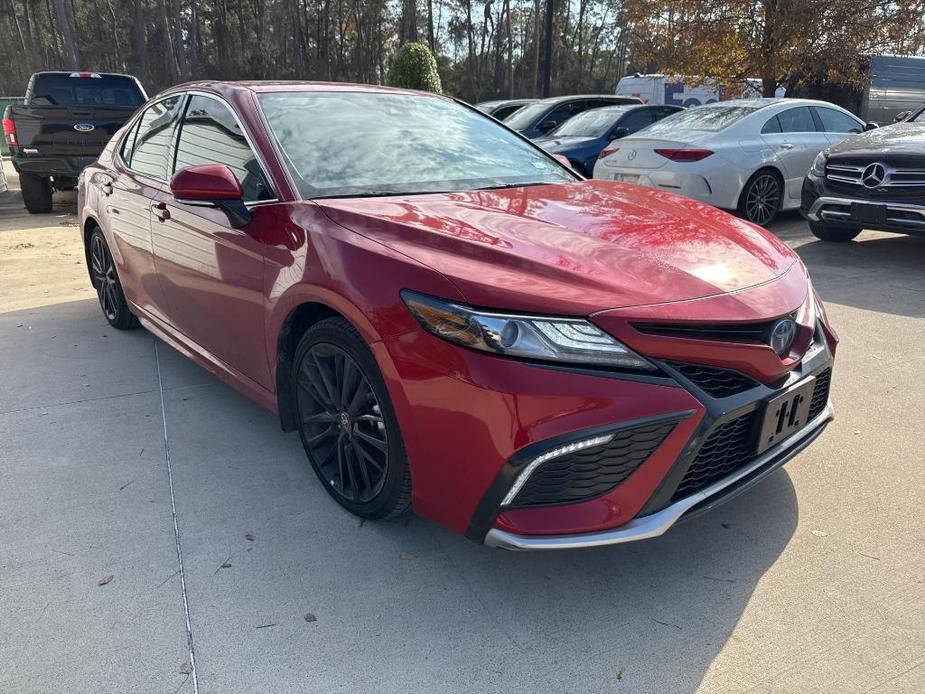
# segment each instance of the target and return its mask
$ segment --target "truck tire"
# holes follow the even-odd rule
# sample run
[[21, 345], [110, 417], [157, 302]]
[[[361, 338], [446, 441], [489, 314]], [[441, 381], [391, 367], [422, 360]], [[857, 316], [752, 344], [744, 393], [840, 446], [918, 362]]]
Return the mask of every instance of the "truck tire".
[[29, 173], [20, 173], [20, 180], [21, 192], [27, 211], [32, 214], [50, 213], [52, 209], [52, 186], [49, 178]]

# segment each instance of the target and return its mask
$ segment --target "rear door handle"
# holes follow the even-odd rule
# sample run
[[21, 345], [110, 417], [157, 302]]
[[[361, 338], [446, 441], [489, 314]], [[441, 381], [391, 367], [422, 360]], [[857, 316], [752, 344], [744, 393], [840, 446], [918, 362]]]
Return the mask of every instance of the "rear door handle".
[[151, 208], [155, 216], [162, 222], [169, 220], [171, 216], [166, 203], [162, 201], [151, 204]]
[[788, 150], [792, 150], [794, 147], [794, 145], [790, 143], [784, 143], [780, 144], [780, 149]]

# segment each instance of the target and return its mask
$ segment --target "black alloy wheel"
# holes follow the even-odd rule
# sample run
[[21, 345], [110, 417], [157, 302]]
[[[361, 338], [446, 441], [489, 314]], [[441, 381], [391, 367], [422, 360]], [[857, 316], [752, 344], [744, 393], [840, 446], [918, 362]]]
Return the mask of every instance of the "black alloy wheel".
[[765, 170], [757, 172], [748, 182], [743, 191], [740, 204], [740, 213], [747, 220], [761, 226], [765, 226], [772, 221], [780, 209], [782, 200], [782, 183], [774, 173]]
[[355, 514], [368, 518], [384, 518], [397, 515], [406, 510], [410, 502], [410, 481], [403, 446], [387, 391], [374, 359], [362, 339], [351, 326], [341, 319], [326, 319], [310, 329], [302, 339], [295, 360], [295, 390], [301, 437], [307, 455], [319, 478], [336, 501]]
[[97, 293], [100, 305], [107, 320], [113, 327], [124, 330], [133, 328], [138, 325], [137, 319], [130, 311], [124, 295], [112, 257], [105, 239], [101, 231], [97, 227], [91, 235], [89, 244], [88, 259], [93, 286]]

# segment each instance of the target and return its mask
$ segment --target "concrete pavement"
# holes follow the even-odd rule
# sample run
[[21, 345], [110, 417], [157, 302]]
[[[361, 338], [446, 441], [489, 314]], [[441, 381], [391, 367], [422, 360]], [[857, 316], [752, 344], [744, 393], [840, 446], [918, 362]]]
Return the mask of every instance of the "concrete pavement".
[[[415, 516], [383, 524], [361, 523], [328, 499], [308, 465], [296, 436], [281, 433], [274, 417], [221, 384], [143, 330], [123, 334], [107, 326], [94, 299], [33, 304], [8, 283], [0, 302], [0, 658], [0, 692], [194, 692], [344, 692], [473, 693], [502, 692], [920, 692], [925, 690], [925, 475], [923, 471], [925, 336], [925, 240], [866, 233], [854, 244], [816, 243], [800, 219], [788, 215], [774, 230], [806, 259], [842, 339], [832, 390], [838, 418], [816, 444], [756, 488], [712, 513], [675, 528], [658, 540], [595, 550], [530, 555], [484, 549]], [[15, 256], [9, 235], [28, 233], [0, 222], [0, 278]], [[45, 259], [70, 283], [83, 268], [58, 255]], [[60, 232], [73, 252], [77, 230], [61, 226]]]

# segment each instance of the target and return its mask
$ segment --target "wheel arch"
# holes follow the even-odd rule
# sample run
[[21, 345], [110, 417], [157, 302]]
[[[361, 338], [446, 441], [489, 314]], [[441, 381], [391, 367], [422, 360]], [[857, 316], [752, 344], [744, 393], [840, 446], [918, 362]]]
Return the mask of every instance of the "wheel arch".
[[89, 243], [90, 237], [94, 229], [98, 228], [102, 230], [102, 226], [95, 216], [88, 214], [83, 223], [81, 230], [81, 236], [83, 245], [86, 270], [92, 282], [92, 274], [90, 269], [89, 250]]
[[786, 194], [786, 179], [780, 168], [776, 163], [769, 162], [765, 162], [748, 175], [739, 192], [736, 203], [738, 208], [742, 203], [743, 196], [748, 185], [756, 175], [764, 171], [768, 171], [774, 174], [781, 185], [782, 196]]
[[378, 342], [380, 337], [356, 306], [345, 306], [341, 303], [313, 293], [302, 295], [288, 303], [276, 334], [275, 353], [275, 379], [277, 403], [281, 426], [284, 431], [295, 431], [298, 427], [295, 411], [294, 393], [290, 376], [295, 352], [302, 337], [307, 330], [320, 321], [329, 318], [341, 318], [356, 329], [367, 343]]

